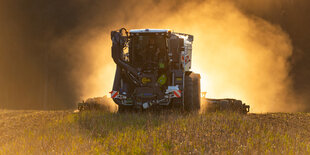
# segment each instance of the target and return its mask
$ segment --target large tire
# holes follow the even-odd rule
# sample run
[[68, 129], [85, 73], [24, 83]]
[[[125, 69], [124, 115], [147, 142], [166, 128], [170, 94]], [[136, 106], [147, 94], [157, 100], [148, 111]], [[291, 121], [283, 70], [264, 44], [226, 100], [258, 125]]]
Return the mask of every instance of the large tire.
[[118, 111], [116, 112], [121, 113], [125, 113], [130, 111], [131, 109], [132, 111], [132, 107], [130, 107], [122, 105], [118, 105]]
[[193, 82], [192, 77], [188, 76], [190, 75], [185, 75], [185, 81], [184, 96], [184, 110], [190, 112], [188, 111], [192, 111], [193, 109]]
[[201, 92], [200, 79], [200, 77], [201, 79], [200, 74], [198, 74], [192, 73], [191, 75], [193, 82], [193, 109], [191, 110], [198, 111], [199, 111], [201, 106]]

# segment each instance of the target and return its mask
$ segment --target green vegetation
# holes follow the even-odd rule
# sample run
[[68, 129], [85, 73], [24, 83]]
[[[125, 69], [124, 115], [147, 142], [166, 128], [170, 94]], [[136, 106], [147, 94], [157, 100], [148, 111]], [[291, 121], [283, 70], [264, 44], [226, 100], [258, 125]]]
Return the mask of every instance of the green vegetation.
[[[168, 154], [193, 153], [197, 154], [206, 153], [212, 154], [216, 153], [235, 154], [255, 154], [259, 153], [268, 154], [310, 154], [310, 114], [306, 113], [287, 114], [283, 113], [271, 114], [255, 114], [243, 115], [232, 113], [188, 114], [186, 115], [182, 114], [165, 112], [159, 113], [135, 113], [115, 114], [100, 112], [86, 112], [75, 114], [63, 112], [67, 114], [60, 116], [59, 112], [54, 115], [49, 116], [55, 118], [41, 125], [26, 129], [21, 136], [9, 139], [5, 142], [0, 143], [0, 154], [16, 154], [14, 153], [29, 154], [55, 153], [58, 154], [126, 154]], [[44, 119], [38, 121], [45, 122]]]

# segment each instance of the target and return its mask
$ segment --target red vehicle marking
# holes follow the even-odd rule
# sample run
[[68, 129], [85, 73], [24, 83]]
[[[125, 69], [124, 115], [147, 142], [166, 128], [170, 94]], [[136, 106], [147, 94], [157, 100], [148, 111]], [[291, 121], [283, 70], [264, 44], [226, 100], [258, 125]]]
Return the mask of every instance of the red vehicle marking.
[[112, 97], [110, 98], [115, 98], [118, 94], [118, 92], [117, 91], [113, 91], [113, 93], [111, 93]]
[[181, 94], [179, 89], [178, 91], [174, 91], [174, 95], [178, 97], [178, 98], [182, 96], [179, 95]]

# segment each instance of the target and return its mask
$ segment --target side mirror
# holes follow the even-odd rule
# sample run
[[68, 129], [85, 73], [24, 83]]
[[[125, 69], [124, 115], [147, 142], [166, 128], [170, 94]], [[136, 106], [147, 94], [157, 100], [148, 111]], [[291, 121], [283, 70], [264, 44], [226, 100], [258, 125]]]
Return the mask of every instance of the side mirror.
[[194, 36], [193, 35], [189, 35], [188, 38], [189, 41], [193, 42], [194, 40]]

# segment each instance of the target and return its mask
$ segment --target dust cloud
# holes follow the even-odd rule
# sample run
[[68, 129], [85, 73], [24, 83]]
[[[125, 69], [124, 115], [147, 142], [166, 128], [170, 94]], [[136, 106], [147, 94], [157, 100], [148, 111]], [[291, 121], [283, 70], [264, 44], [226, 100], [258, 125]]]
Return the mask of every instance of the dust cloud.
[[[196, 3], [192, 2], [182, 6], [172, 13], [161, 10], [156, 8], [163, 8], [164, 3], [155, 8], [150, 11], [132, 12], [127, 16], [139, 18], [129, 18], [124, 25], [137, 28], [169, 28], [179, 32], [184, 32], [192, 34], [195, 36], [193, 51], [193, 70], [202, 74], [202, 90], [207, 92], [207, 97], [216, 98], [234, 98], [241, 99], [245, 102], [251, 105], [252, 112], [298, 111], [300, 107], [297, 103], [291, 105], [292, 101], [296, 102], [296, 97], [292, 90], [291, 79], [289, 75], [290, 65], [288, 60], [292, 54], [292, 45], [289, 36], [282, 30], [280, 26], [274, 25], [258, 17], [248, 16], [239, 11], [232, 3], [226, 2], [211, 1], [211, 2]], [[100, 81], [100, 77], [111, 71], [111, 67], [100, 65], [104, 67], [97, 77], [94, 81]], [[142, 4], [129, 8], [135, 8], [132, 10], [138, 10], [147, 4]], [[102, 51], [109, 51], [109, 48], [103, 48]], [[102, 39], [97, 46], [106, 41]], [[102, 85], [108, 85], [105, 80]], [[106, 53], [103, 57], [110, 56]], [[103, 87], [101, 90], [108, 92]], [[134, 24], [138, 22], [138, 27]], [[142, 16], [141, 12], [144, 12]]]
[[293, 53], [293, 47], [290, 38], [279, 25], [273, 24], [257, 16], [244, 12], [232, 2], [215, 0], [207, 1], [196, 0], [192, 1], [168, 1], [154, 0], [140, 1], [136, 0], [126, 1], [122, 0], [116, 1], [109, 0], [105, 1], [78, 1], [70, 0], [63, 2], [33, 0], [33, 3], [19, 2], [7, 2], [0, 5], [1, 14], [0, 18], [1, 30], [0, 75], [1, 92], [0, 99], [6, 101], [0, 104], [4, 107], [39, 108], [49, 109], [74, 107], [76, 102], [86, 98], [107, 95], [112, 88], [115, 66], [111, 57], [111, 50], [110, 31], [123, 27], [130, 29], [135, 28], [168, 28], [180, 32], [194, 34], [193, 61], [193, 70], [202, 74], [202, 89], [207, 92], [207, 97], [214, 98], [238, 98], [251, 105], [252, 112], [301, 111], [301, 106], [292, 88], [292, 79], [290, 73], [291, 65], [289, 60]]

